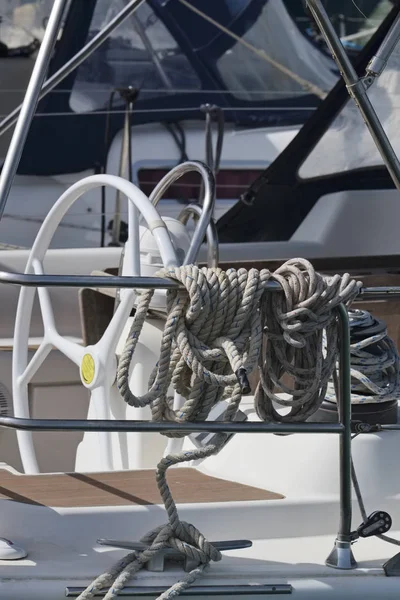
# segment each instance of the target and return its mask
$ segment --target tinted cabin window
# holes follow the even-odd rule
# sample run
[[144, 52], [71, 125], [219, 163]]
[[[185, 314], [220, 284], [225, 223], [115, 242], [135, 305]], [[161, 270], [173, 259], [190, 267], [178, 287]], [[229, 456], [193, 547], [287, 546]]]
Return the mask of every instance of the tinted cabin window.
[[[216, 179], [216, 197], [220, 200], [237, 200], [248, 188], [251, 183], [262, 173], [262, 169], [221, 169], [218, 173]], [[201, 197], [202, 189], [200, 177], [198, 173], [191, 172], [184, 175], [170, 186], [163, 195], [163, 199], [168, 200], [177, 200], [181, 202], [188, 203], [196, 201]], [[145, 194], [149, 196], [156, 185], [168, 172], [168, 169], [159, 169], [141, 168], [138, 174], [138, 182], [140, 187]]]

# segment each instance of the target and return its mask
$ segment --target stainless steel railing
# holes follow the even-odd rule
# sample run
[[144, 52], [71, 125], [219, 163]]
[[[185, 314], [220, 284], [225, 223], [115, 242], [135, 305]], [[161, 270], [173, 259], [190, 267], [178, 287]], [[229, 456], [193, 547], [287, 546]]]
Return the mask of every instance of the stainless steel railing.
[[[22, 430], [40, 431], [59, 430], [99, 431], [152, 432], [171, 431], [245, 433], [330, 433], [340, 435], [340, 515], [338, 531], [334, 548], [327, 560], [327, 564], [335, 568], [344, 569], [354, 568], [356, 564], [351, 551], [351, 529], [352, 513], [351, 490], [351, 434], [350, 343], [350, 328], [347, 310], [343, 305], [339, 305], [336, 310], [340, 326], [339, 343], [339, 374], [338, 405], [339, 423], [304, 423], [282, 424], [249, 422], [241, 423], [208, 422], [194, 423], [176, 423], [133, 421], [68, 420], [41, 419], [27, 419], [11, 417], [0, 417], [0, 426]], [[0, 272], [0, 283], [35, 286], [110, 287], [116, 285], [122, 288], [176, 287], [177, 283], [159, 278], [137, 277], [116, 277], [57, 275], [40, 275]], [[270, 282], [267, 287], [268, 291], [276, 293], [281, 288], [277, 282]], [[400, 296], [400, 288], [396, 291]]]

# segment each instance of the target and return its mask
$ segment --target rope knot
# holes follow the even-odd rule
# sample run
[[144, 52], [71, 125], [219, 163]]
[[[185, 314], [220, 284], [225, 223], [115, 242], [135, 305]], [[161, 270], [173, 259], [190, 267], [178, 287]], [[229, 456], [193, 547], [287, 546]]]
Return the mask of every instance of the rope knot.
[[161, 526], [151, 531], [140, 540], [149, 546], [147, 550], [153, 553], [153, 549], [158, 552], [161, 548], [169, 547], [174, 549], [183, 555], [201, 564], [207, 564], [211, 561], [219, 561], [222, 557], [221, 553], [207, 540], [195, 526], [184, 521], [178, 520], [178, 527], [172, 527], [170, 523]]

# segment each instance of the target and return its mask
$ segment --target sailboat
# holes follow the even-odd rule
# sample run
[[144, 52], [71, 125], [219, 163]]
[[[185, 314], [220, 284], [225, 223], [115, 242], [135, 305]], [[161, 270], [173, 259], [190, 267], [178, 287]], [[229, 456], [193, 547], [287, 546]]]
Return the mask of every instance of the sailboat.
[[[318, 270], [306, 259], [291, 258], [275, 266], [268, 252], [273, 242], [239, 243], [217, 243], [217, 234], [232, 237], [240, 212], [215, 227], [215, 177], [209, 166], [197, 161], [186, 161], [165, 174], [149, 197], [125, 177], [102, 173], [87, 176], [72, 184], [55, 202], [44, 221], [30, 251], [12, 250], [3, 253], [2, 297], [11, 309], [13, 286], [20, 286], [14, 332], [10, 340], [4, 373], [12, 378], [12, 394], [2, 389], [0, 492], [1, 496], [0, 593], [5, 598], [89, 598], [198, 596], [203, 597], [295, 596], [301, 598], [378, 597], [397, 598], [399, 587], [399, 512], [397, 474], [399, 359], [392, 333], [377, 315], [400, 295], [400, 287], [389, 283], [390, 259], [370, 256], [370, 272], [374, 267], [386, 278], [384, 285], [344, 273], [329, 278], [326, 273], [340, 267], [340, 260], [320, 257]], [[48, 250], [63, 215], [83, 194], [105, 186], [128, 198], [128, 236], [122, 252], [118, 247]], [[55, 0], [0, 181], [0, 207], [4, 210], [22, 147], [61, 23], [66, 0]], [[185, 208], [180, 220], [161, 216], [156, 207], [168, 187], [189, 171], [197, 173], [203, 184], [203, 204]], [[366, 49], [370, 94], [386, 82], [377, 65], [389, 61], [400, 23], [396, 6]], [[369, 127], [373, 130], [382, 160], [398, 186], [398, 166], [380, 122], [373, 119], [373, 104], [357, 97]], [[309, 0], [309, 5], [347, 78], [356, 77], [320, 1]], [[259, 211], [261, 188], [270, 183], [265, 173], [249, 191], [248, 210]], [[326, 100], [329, 111], [334, 98], [340, 107], [348, 78]], [[66, 310], [80, 288], [80, 316]], [[365, 255], [353, 260], [352, 271], [367, 269]], [[192, 234], [184, 223], [191, 215], [196, 223]], [[373, 318], [366, 303], [379, 302]], [[78, 381], [86, 397], [80, 405]], [[132, 0], [130, 10], [136, 9], [141, 0]], [[43, 332], [35, 330], [42, 315]], [[320, 190], [332, 183], [327, 176]]]

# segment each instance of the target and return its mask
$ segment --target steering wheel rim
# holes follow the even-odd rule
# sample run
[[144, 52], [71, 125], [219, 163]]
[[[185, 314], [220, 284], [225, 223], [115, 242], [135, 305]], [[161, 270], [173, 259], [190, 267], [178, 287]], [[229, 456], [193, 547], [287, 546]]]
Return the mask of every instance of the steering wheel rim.
[[[82, 383], [91, 393], [91, 399], [98, 404], [98, 418], [109, 418], [107, 400], [116, 372], [115, 352], [118, 341], [131, 310], [135, 294], [135, 290], [125, 290], [122, 299], [105, 332], [97, 344], [85, 348], [58, 334], [48, 288], [22, 287], [19, 295], [14, 332], [14, 341], [12, 365], [12, 377], [14, 416], [26, 418], [30, 416], [29, 405], [28, 384], [53, 348], [57, 349], [79, 367]], [[93, 175], [76, 183], [65, 191], [49, 212], [38, 232], [30, 253], [25, 270], [26, 274], [43, 274], [43, 260], [59, 224], [68, 210], [85, 192], [103, 186], [109, 186], [121, 192], [135, 208], [141, 212], [158, 245], [164, 266], [178, 266], [178, 260], [167, 228], [156, 209], [143, 192], [132, 183], [114, 175]], [[28, 363], [28, 348], [31, 318], [36, 290], [38, 294], [44, 329], [43, 341]], [[16, 431], [23, 466], [25, 473], [38, 473], [39, 469], [31, 432], [27, 431]], [[111, 440], [109, 433], [98, 433], [103, 462], [107, 471], [112, 469]], [[128, 256], [126, 274], [138, 275], [129, 271], [134, 269], [131, 254], [139, 251], [139, 236], [130, 230], [124, 256]]]

